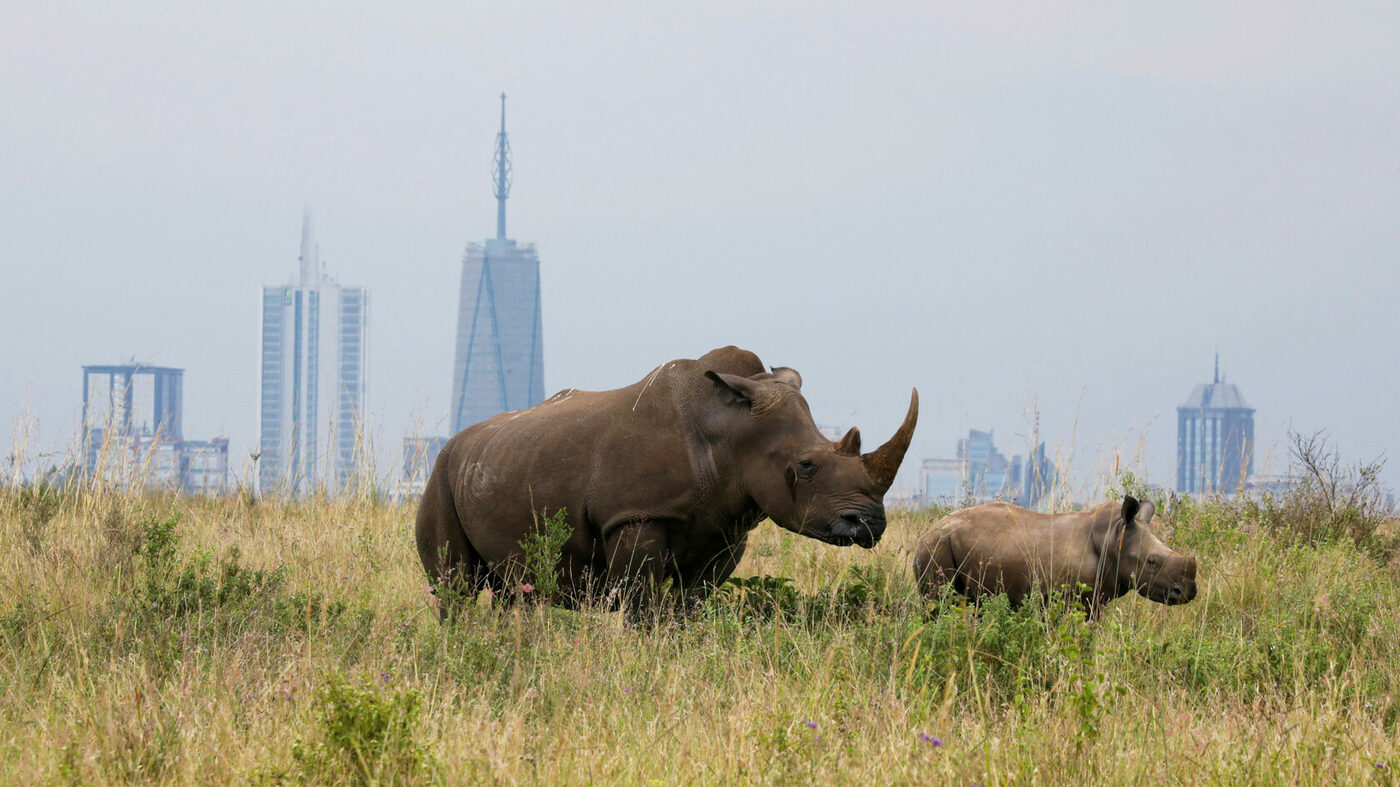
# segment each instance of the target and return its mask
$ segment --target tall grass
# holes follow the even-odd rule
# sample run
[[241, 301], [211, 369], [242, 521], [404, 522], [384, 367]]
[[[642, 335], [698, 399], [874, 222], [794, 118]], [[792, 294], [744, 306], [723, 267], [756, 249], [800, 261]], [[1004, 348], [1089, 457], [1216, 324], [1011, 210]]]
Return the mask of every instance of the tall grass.
[[1192, 605], [1167, 609], [1131, 595], [1115, 602], [1097, 624], [1052, 603], [1013, 611], [995, 600], [976, 614], [951, 597], [927, 607], [915, 594], [908, 555], [937, 512], [894, 513], [886, 537], [875, 550], [835, 549], [763, 524], [733, 582], [693, 617], [637, 627], [616, 613], [474, 603], [455, 622], [440, 624], [412, 540], [413, 507], [386, 505], [372, 498], [278, 502], [241, 497], [195, 500], [152, 493], [37, 485], [0, 488], [0, 770], [7, 782], [623, 783], [858, 783], [1391, 782], [1400, 762], [1400, 570], [1388, 553], [1344, 527], [1294, 537], [1283, 506], [1236, 506], [1216, 501], [1178, 503], [1156, 526], [1165, 542], [1201, 557], [1200, 594]]

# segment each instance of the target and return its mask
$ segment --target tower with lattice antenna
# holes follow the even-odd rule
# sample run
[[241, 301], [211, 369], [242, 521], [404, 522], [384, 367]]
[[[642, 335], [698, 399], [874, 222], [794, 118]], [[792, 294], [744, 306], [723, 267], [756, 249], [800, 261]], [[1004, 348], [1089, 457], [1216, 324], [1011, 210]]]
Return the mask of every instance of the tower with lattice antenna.
[[497, 216], [495, 237], [468, 245], [463, 258], [451, 405], [449, 421], [454, 432], [501, 412], [528, 408], [543, 401], [544, 395], [539, 259], [533, 244], [519, 244], [506, 235], [506, 202], [512, 187], [511, 151], [505, 124], [505, 93], [501, 93], [501, 126], [497, 135], [492, 176]]

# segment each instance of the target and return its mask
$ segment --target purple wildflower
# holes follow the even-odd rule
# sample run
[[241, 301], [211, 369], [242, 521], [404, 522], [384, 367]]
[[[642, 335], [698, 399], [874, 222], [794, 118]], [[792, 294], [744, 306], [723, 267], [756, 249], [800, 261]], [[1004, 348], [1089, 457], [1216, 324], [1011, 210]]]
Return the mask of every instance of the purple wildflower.
[[805, 722], [805, 726], [809, 727], [814, 729], [818, 727], [818, 723], [815, 721], [809, 721], [811, 720]]
[[381, 672], [380, 675], [381, 679], [386, 683], [390, 682], [391, 678], [390, 674], [386, 672]]
[[920, 734], [921, 739], [936, 748], [943, 746], [943, 742], [941, 738], [925, 733]]

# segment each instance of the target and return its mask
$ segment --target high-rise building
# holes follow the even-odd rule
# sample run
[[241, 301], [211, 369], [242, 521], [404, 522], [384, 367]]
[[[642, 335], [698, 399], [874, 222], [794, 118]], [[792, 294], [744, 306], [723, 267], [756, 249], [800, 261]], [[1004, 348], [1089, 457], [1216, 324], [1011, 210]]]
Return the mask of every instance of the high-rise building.
[[992, 432], [971, 429], [967, 437], [957, 440], [957, 459], [924, 459], [921, 463], [922, 492], [925, 503], [949, 506], [975, 505], [993, 500], [1003, 500], [1034, 508], [1048, 495], [1055, 482], [1055, 466], [1045, 457], [1045, 445], [1042, 441], [1024, 460], [1021, 456], [1005, 457], [994, 445]]
[[990, 500], [1002, 492], [1006, 484], [1010, 463], [995, 447], [992, 432], [971, 429], [967, 438], [958, 439], [958, 458], [966, 462], [969, 471], [968, 480], [970, 495], [979, 501]]
[[82, 454], [79, 464], [84, 474], [97, 475], [124, 486], [137, 485], [192, 494], [220, 494], [228, 487], [228, 439], [219, 437], [206, 441], [184, 440], [182, 431], [184, 369], [143, 365], [132, 362], [124, 365], [83, 365]]
[[1223, 382], [1220, 376], [1217, 353], [1213, 383], [1196, 385], [1188, 400], [1178, 407], [1178, 440], [1177, 491], [1185, 493], [1218, 493], [1233, 494], [1242, 488], [1253, 467], [1254, 432], [1253, 415], [1255, 411], [1247, 405], [1237, 386]]
[[263, 287], [259, 481], [263, 494], [283, 493], [297, 496], [316, 491], [336, 491], [357, 475], [357, 461], [364, 456], [368, 307], [368, 292], [362, 287], [344, 287], [325, 273], [312, 232], [310, 211], [304, 215], [299, 271], [287, 284]]
[[505, 208], [511, 185], [510, 150], [505, 128], [505, 94], [501, 96], [501, 129], [497, 136], [494, 173], [494, 192], [497, 202], [497, 235], [481, 244], [468, 244], [462, 264], [462, 268], [450, 420], [454, 432], [501, 412], [529, 408], [543, 401], [544, 393], [539, 259], [533, 244], [520, 244], [506, 236]]

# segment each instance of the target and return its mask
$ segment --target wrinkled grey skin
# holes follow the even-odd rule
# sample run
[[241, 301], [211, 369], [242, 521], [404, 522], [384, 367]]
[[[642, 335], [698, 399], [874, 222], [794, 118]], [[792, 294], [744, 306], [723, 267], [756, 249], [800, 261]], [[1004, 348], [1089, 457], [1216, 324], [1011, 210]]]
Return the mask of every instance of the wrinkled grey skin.
[[1106, 503], [1090, 511], [1048, 515], [1005, 503], [993, 503], [957, 511], [943, 518], [919, 543], [913, 561], [914, 575], [925, 598], [937, 597], [941, 587], [950, 584], [961, 595], [974, 601], [987, 594], [1006, 592], [1015, 607], [1032, 591], [1047, 595], [1051, 590], [1080, 591], [1080, 600], [1092, 618], [1098, 615], [1106, 603], [1134, 590], [1150, 600], [1169, 605], [1189, 603], [1196, 595], [1196, 560], [1173, 551], [1156, 538], [1148, 527], [1155, 510], [1152, 503], [1126, 496], [1122, 504]]
[[858, 429], [834, 443], [819, 432], [800, 391], [801, 376], [789, 368], [767, 371], [754, 353], [728, 346], [701, 357], [664, 363], [634, 385], [604, 392], [565, 390], [530, 410], [500, 414], [454, 435], [437, 459], [420, 504], [416, 528], [418, 550], [431, 583], [457, 591], [438, 595], [457, 598], [488, 588], [500, 593], [522, 579], [520, 540], [537, 531], [543, 512], [565, 511], [571, 531], [556, 572], [567, 604], [623, 588], [641, 609], [655, 601], [654, 590], [668, 580], [682, 603], [698, 598], [729, 576], [745, 550], [747, 535], [765, 516], [790, 531], [834, 545], [875, 546], [886, 526], [883, 498], [908, 447], [917, 416], [917, 390], [902, 427], [885, 446], [862, 456]]

